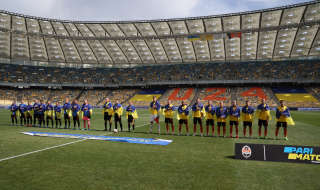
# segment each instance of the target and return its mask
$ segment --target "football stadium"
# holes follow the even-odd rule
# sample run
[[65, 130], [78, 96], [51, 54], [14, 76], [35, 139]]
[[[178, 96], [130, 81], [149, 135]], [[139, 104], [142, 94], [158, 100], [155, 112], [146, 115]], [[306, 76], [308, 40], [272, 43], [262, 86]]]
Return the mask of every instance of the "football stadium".
[[0, 16], [0, 189], [70, 189], [262, 189], [287, 189], [320, 190], [320, 152], [320, 1], [311, 1], [277, 7], [216, 15], [166, 19], [121, 21], [89, 21], [67, 20], [40, 17], [2, 10]]

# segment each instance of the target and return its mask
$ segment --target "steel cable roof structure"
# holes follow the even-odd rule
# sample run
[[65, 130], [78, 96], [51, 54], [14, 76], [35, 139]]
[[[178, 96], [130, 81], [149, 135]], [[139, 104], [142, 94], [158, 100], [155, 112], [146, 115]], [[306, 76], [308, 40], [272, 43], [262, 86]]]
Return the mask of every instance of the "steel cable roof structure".
[[260, 60], [305, 59], [314, 57], [319, 59], [320, 51], [320, 35], [319, 31], [320, 17], [320, 1], [310, 2], [268, 9], [246, 12], [213, 16], [172, 19], [137, 21], [102, 22], [79, 21], [57, 20], [23, 15], [0, 10], [0, 60], [10, 60], [31, 61], [55, 64], [62, 64], [73, 63], [87, 65], [133, 65], [173, 63], [191, 63], [237, 61], [242, 62]]

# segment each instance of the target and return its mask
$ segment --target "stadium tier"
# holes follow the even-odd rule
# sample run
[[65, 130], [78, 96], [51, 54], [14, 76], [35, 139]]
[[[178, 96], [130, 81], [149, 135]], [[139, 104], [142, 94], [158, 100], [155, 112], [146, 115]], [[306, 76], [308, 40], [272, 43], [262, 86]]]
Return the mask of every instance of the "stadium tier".
[[236, 83], [240, 83], [244, 81], [254, 83], [266, 81], [267, 82], [279, 82], [283, 81], [288, 82], [319, 81], [320, 77], [320, 61], [305, 61], [299, 61], [263, 62], [253, 62], [243, 63], [239, 62], [221, 63], [203, 63], [150, 66], [127, 68], [83, 68], [79, 69], [73, 68], [44, 67], [32, 66], [25, 66], [4, 64], [0, 64], [0, 81], [6, 84], [18, 83], [22, 84], [25, 83], [67, 85], [80, 84], [80, 85], [87, 84], [104, 86], [117, 85], [134, 85], [150, 83], [157, 84], [166, 83], [181, 83], [202, 81], [208, 83], [224, 83], [224, 81], [233, 81]]
[[320, 102], [313, 96], [309, 93], [303, 88], [274, 88], [272, 89], [275, 94], [275, 95], [279, 100], [281, 99], [286, 101], [288, 106], [295, 107], [320, 107]]
[[[58, 101], [63, 102], [64, 98], [77, 99], [82, 102], [87, 98], [91, 104], [97, 106], [102, 106], [106, 97], [110, 98], [112, 102], [118, 101], [127, 106], [130, 100], [136, 107], [148, 107], [150, 102], [152, 101], [152, 97], [155, 96], [159, 99], [161, 105], [164, 106], [170, 99], [174, 105], [180, 105], [182, 100], [189, 104], [193, 104], [197, 98], [200, 98], [203, 103], [205, 103], [209, 100], [212, 100], [214, 104], [218, 104], [218, 102], [222, 101], [230, 107], [232, 100], [236, 100], [239, 105], [244, 105], [245, 101], [249, 100], [253, 106], [257, 106], [260, 103], [261, 99], [266, 99], [270, 106], [275, 107], [279, 104], [279, 99], [284, 99], [289, 107], [320, 107], [319, 97], [314, 96], [303, 88], [291, 88], [284, 88], [252, 87], [211, 87], [207, 88], [174, 88], [155, 90], [128, 89], [110, 90], [100, 90], [91, 89], [87, 90], [71, 89], [55, 90], [57, 89], [0, 89], [0, 105], [8, 106], [14, 100], [19, 102], [22, 100], [26, 102], [29, 101], [33, 102], [36, 99], [50, 100], [54, 102]], [[310, 90], [317, 90], [319, 88], [310, 88]]]

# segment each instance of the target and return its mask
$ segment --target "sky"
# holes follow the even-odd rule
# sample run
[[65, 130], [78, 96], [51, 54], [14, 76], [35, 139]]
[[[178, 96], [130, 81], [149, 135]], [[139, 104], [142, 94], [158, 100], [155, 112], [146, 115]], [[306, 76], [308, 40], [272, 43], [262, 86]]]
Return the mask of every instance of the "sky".
[[116, 21], [139, 20], [165, 19], [170, 18], [179, 18], [214, 15], [229, 13], [234, 13], [269, 8], [305, 2], [307, 0], [1, 0], [0, 10], [3, 10], [34, 16], [57, 19], [83, 21]]

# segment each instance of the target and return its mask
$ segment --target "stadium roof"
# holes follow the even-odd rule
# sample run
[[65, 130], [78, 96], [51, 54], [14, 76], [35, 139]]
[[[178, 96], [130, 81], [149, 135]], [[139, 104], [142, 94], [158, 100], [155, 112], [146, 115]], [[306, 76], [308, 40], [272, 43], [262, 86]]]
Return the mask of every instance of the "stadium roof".
[[0, 10], [0, 58], [11, 60], [21, 60], [60, 63], [103, 64], [107, 65], [136, 64], [181, 63], [209, 62], [220, 61], [276, 60], [296, 58], [319, 57], [320, 53], [320, 35], [319, 31], [320, 17], [320, 1], [310, 2], [269, 9], [231, 14], [212, 16], [172, 19], [137, 21], [99, 22], [57, 20], [23, 15]]

